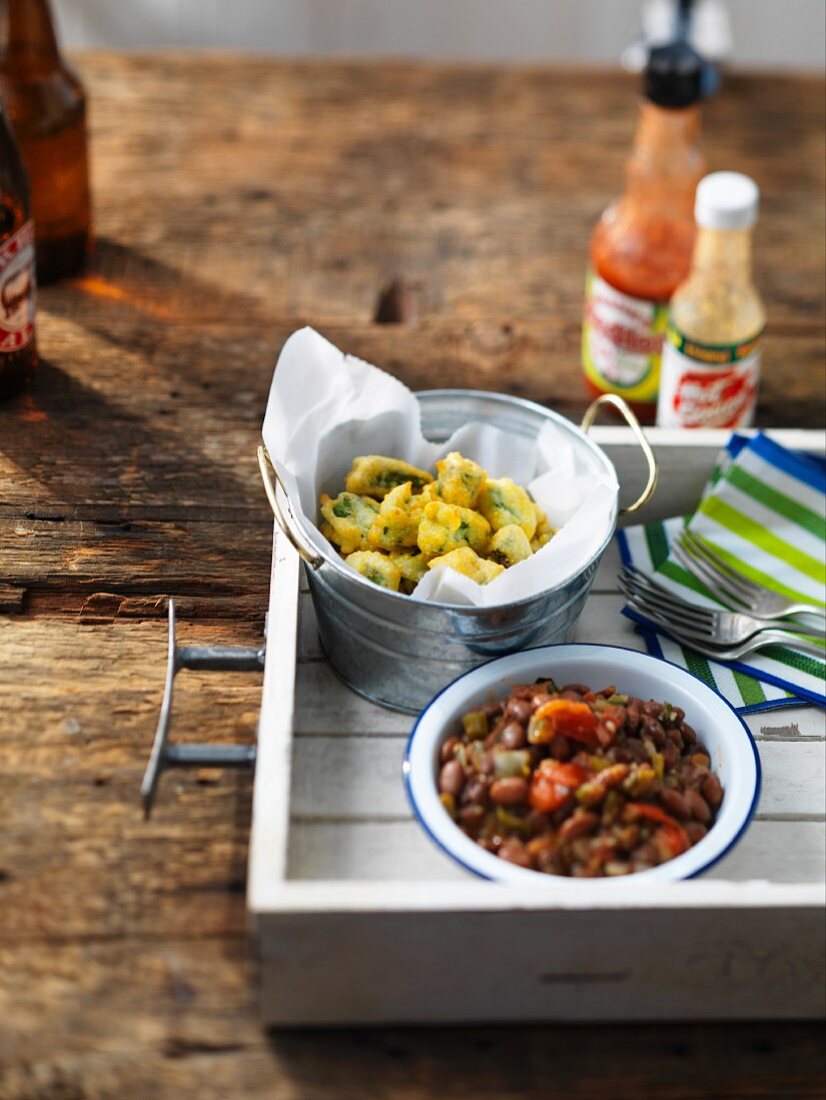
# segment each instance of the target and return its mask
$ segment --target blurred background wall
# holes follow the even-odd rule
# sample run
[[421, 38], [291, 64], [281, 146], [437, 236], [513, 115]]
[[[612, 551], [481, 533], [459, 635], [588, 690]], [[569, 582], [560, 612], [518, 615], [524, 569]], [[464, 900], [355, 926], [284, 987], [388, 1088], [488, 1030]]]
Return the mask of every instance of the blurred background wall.
[[[641, 0], [53, 0], [65, 44], [73, 46], [146, 47], [208, 47], [299, 54], [386, 55], [524, 61], [558, 60], [615, 62], [629, 45], [641, 37]], [[716, 6], [728, 14], [732, 44], [732, 63], [739, 66], [822, 68], [826, 38], [826, 0], [719, 0]]]

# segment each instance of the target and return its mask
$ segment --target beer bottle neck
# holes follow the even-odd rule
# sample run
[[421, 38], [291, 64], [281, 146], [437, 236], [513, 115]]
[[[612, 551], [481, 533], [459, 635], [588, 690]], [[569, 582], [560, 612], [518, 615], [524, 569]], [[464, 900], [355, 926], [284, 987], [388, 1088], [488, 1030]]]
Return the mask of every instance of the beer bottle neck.
[[30, 71], [54, 68], [61, 60], [48, 0], [5, 0], [0, 6], [0, 49], [5, 67], [20, 66]]

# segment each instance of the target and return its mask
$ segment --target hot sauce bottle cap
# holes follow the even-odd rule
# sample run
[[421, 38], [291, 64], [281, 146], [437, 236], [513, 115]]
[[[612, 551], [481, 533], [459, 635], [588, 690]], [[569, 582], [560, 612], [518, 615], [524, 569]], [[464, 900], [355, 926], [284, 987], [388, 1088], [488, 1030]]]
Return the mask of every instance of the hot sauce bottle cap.
[[666, 108], [685, 108], [693, 105], [701, 99], [702, 59], [686, 42], [675, 42], [651, 49], [645, 71], [643, 91], [647, 99], [653, 103]]
[[695, 218], [699, 226], [714, 230], [733, 230], [747, 228], [754, 224], [757, 217], [759, 201], [759, 190], [752, 178], [736, 172], [716, 172], [704, 177], [697, 186], [695, 201]]

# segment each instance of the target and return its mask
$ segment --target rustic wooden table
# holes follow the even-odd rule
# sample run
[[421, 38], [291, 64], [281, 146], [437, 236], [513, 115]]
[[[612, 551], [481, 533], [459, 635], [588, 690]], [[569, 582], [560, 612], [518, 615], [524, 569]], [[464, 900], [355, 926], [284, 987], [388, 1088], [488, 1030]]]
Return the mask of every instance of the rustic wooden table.
[[[164, 599], [177, 596], [182, 641], [253, 644], [260, 638], [267, 592], [272, 527], [253, 456], [275, 356], [289, 331], [310, 322], [344, 348], [395, 372], [413, 387], [456, 385], [508, 390], [577, 414], [583, 408], [577, 349], [588, 228], [618, 185], [634, 122], [633, 82], [613, 72], [392, 64], [298, 63], [209, 56], [98, 54], [79, 58], [91, 99], [97, 243], [87, 275], [40, 293], [38, 322], [43, 365], [29, 394], [0, 406], [0, 821], [0, 1098], [275, 1097], [338, 1100], [360, 1097], [821, 1096], [820, 1028], [788, 1025], [486, 1029], [264, 1034], [255, 1021], [255, 970], [245, 927], [245, 869], [251, 785], [248, 775], [207, 771], [166, 775], [153, 819], [143, 822], [136, 793], [158, 713], [165, 659]], [[724, 94], [707, 108], [704, 140], [710, 167], [742, 169], [758, 178], [764, 194], [756, 245], [757, 276], [770, 313], [760, 414], [762, 424], [823, 427], [824, 280], [823, 85], [819, 79], [756, 76], [728, 78]], [[188, 675], [176, 700], [179, 736], [233, 742], [253, 739], [261, 678]], [[398, 275], [408, 281], [417, 318], [413, 324], [374, 324], [378, 291]]]

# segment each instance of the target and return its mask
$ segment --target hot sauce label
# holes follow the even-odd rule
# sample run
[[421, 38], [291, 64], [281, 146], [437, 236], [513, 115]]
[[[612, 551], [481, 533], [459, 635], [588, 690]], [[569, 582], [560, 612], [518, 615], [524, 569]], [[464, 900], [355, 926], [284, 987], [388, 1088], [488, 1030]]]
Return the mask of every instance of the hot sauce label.
[[585, 322], [583, 326], [582, 349], [583, 368], [586, 375], [598, 388], [618, 392], [627, 399], [644, 403], [656, 402], [659, 380], [660, 364], [667, 318], [667, 304], [632, 297], [617, 290], [593, 272], [589, 272], [586, 283]]
[[657, 424], [665, 427], [732, 428], [750, 425], [753, 421], [756, 402], [760, 360], [759, 333], [747, 341], [734, 345], [708, 345], [691, 340], [673, 326], [669, 326], [663, 355], [657, 416]]
[[14, 352], [26, 346], [34, 338], [35, 304], [35, 267], [34, 230], [32, 221], [28, 221], [12, 236], [0, 245], [0, 353]]

